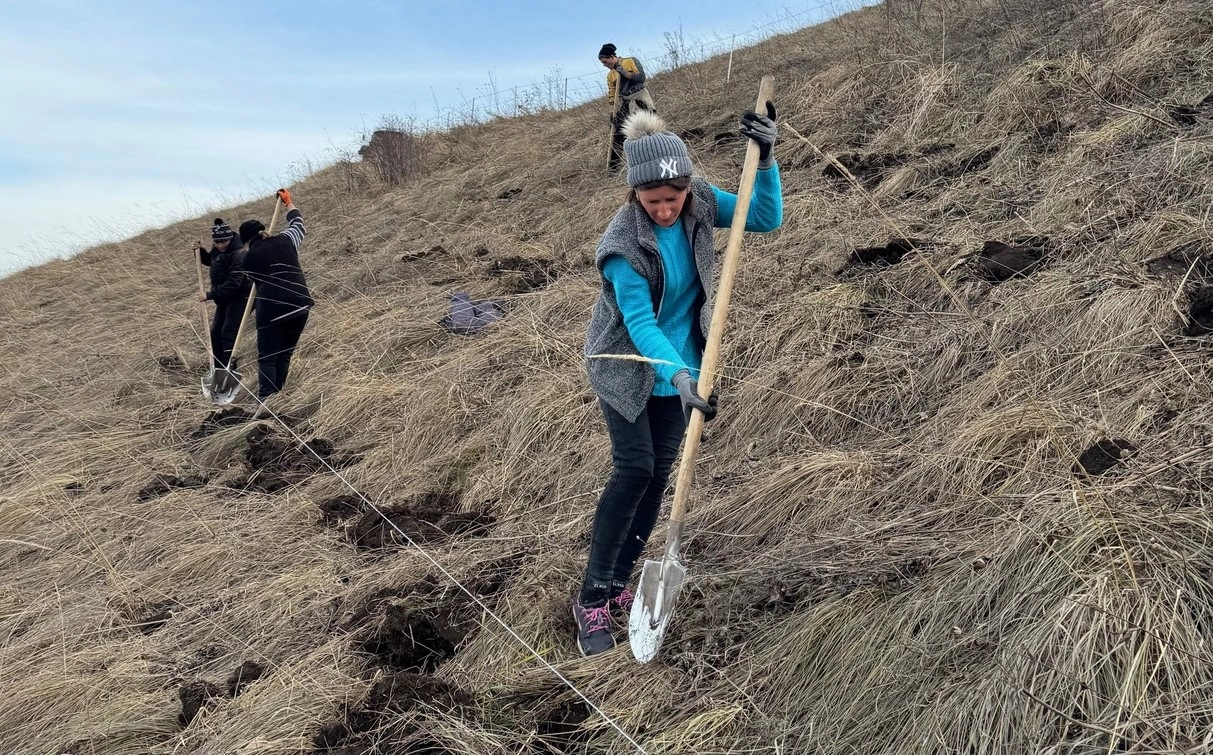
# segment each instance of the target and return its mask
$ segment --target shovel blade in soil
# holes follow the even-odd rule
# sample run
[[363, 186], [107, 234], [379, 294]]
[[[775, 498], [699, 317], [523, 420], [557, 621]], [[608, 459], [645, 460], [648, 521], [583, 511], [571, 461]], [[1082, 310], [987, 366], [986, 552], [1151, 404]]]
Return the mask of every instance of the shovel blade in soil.
[[647, 663], [656, 657], [662, 643], [665, 631], [673, 615], [675, 604], [687, 576], [687, 569], [674, 557], [668, 554], [660, 561], [646, 560], [629, 618], [629, 643], [636, 660], [641, 663]]
[[205, 397], [214, 404], [220, 406], [231, 404], [236, 398], [239, 393], [243, 376], [239, 372], [219, 371], [213, 371], [201, 379], [202, 392]]

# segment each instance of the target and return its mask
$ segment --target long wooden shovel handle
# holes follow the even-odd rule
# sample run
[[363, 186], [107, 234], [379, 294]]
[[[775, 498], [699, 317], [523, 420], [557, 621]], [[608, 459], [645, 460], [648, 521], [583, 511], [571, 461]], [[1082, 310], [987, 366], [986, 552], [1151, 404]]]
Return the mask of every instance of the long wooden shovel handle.
[[616, 92], [612, 100], [611, 125], [609, 132], [607, 146], [607, 161], [608, 168], [615, 149], [614, 145], [617, 131], [619, 127], [618, 121], [619, 99], [619, 88], [622, 82], [618, 82]]
[[[242, 317], [231, 352], [232, 359], [236, 356], [252, 312], [256, 296], [256, 287], [255, 282], [251, 287]], [[267, 232], [271, 236], [278, 220], [282, 204], [281, 199], [277, 198]]]
[[[207, 352], [211, 353], [211, 348], [209, 336], [210, 326], [205, 300], [198, 302], [198, 308], [200, 315], [202, 326], [202, 332], [207, 341], [208, 347]], [[201, 247], [199, 247], [196, 251], [196, 259], [199, 295], [205, 295], [206, 291], [204, 279]]]
[[[733, 283], [739, 263], [742, 244], [759, 161], [759, 146], [754, 140], [748, 140], [738, 195], [717, 290], [710, 328], [697, 387], [701, 396], [710, 396], [715, 380], [720, 348], [727, 317]], [[694, 466], [705, 420], [701, 412], [693, 411], [683, 448], [676, 483], [670, 519], [672, 528], [671, 539], [680, 538], [680, 532], [694, 477]], [[774, 84], [773, 76], [764, 76], [760, 83], [755, 112], [764, 113], [773, 94]]]

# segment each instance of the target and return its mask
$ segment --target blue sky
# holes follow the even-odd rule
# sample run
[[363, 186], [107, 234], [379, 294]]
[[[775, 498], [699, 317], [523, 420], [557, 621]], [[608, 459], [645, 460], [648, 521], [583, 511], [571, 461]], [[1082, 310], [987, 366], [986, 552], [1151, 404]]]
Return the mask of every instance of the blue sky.
[[604, 71], [595, 59], [599, 45], [609, 40], [651, 66], [666, 53], [665, 32], [680, 32], [686, 48], [728, 45], [719, 41], [737, 34], [739, 43], [817, 22], [854, 4], [848, 0], [641, 2], [556, 2], [333, 0], [183, 2], [176, 0], [0, 0], [0, 103], [0, 229], [0, 274], [267, 193], [296, 177], [307, 163], [318, 167], [332, 161], [335, 150], [348, 149], [386, 113], [428, 121], [474, 98], [486, 104], [491, 81], [499, 91], [539, 84], [547, 77], [570, 77], [571, 95], [601, 87]]

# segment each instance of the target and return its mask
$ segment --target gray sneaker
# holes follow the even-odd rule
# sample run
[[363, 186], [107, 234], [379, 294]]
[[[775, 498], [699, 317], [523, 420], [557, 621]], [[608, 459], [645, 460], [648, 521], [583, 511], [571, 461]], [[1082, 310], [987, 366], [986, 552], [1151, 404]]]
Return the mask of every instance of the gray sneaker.
[[577, 639], [578, 650], [587, 657], [608, 651], [615, 647], [616, 643], [611, 631], [611, 612], [608, 604], [596, 607], [583, 606], [579, 599], [575, 599], [572, 605], [573, 614], [578, 628]]

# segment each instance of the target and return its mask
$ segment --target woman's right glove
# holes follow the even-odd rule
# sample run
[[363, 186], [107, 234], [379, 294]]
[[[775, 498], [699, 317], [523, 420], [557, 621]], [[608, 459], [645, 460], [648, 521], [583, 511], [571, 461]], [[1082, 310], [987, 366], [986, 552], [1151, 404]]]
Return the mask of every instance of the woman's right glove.
[[706, 401], [697, 394], [697, 383], [692, 377], [688, 369], [683, 368], [672, 377], [671, 382], [678, 390], [685, 419], [689, 426], [693, 410], [697, 409], [703, 413], [705, 422], [712, 420], [717, 415], [717, 404], [715, 394]]
[[759, 146], [759, 161], [758, 168], [762, 170], [769, 169], [774, 165], [773, 148], [777, 137], [776, 110], [774, 104], [768, 100], [766, 104], [766, 116], [748, 110], [742, 115], [740, 133], [744, 136], [755, 141]]

